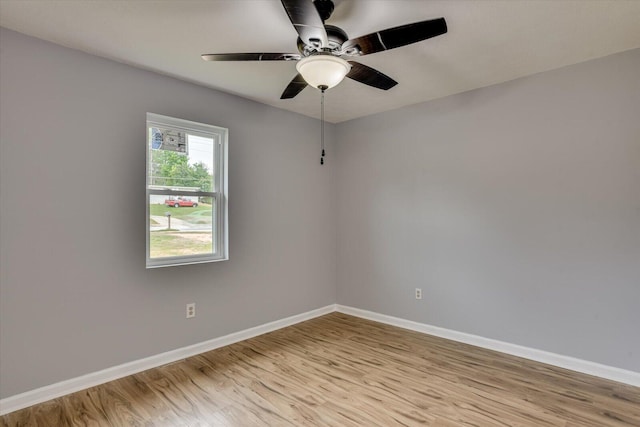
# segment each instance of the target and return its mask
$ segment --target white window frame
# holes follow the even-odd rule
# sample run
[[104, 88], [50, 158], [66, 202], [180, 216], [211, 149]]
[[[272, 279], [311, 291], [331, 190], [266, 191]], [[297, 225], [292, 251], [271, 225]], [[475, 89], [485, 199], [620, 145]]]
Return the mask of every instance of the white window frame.
[[[223, 261], [229, 259], [228, 236], [228, 129], [216, 126], [194, 122], [147, 112], [147, 137], [145, 142], [146, 162], [145, 172], [146, 208], [146, 268], [153, 268]], [[183, 131], [191, 135], [214, 139], [214, 157], [216, 161], [214, 175], [214, 187], [211, 192], [189, 192], [189, 195], [211, 197], [215, 202], [216, 221], [212, 226], [212, 231], [215, 238], [213, 245], [215, 249], [214, 253], [156, 258], [150, 258], [150, 195], [169, 195], [174, 192], [178, 195], [183, 195], [183, 193], [166, 189], [151, 188], [150, 175], [150, 127], [168, 128]]]

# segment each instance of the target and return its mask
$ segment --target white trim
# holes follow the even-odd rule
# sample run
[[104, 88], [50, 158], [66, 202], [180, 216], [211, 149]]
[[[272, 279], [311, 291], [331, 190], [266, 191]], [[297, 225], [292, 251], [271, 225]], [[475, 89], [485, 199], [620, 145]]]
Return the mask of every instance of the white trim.
[[[228, 224], [228, 152], [229, 130], [225, 128], [146, 112], [146, 160], [145, 165], [146, 217], [146, 269], [225, 261], [229, 259]], [[212, 253], [207, 253], [151, 258], [150, 247], [151, 243], [150, 212], [150, 196], [164, 194], [168, 196], [181, 193], [193, 196], [206, 196], [211, 197], [216, 201], [212, 208], [215, 213], [216, 222], [211, 224], [211, 229], [215, 239]], [[189, 148], [189, 135], [200, 136], [211, 140], [213, 148], [211, 160], [215, 163], [213, 169], [214, 177], [213, 181], [214, 187], [209, 191], [185, 191], [173, 189], [160, 190], [150, 184], [150, 155], [152, 151], [150, 132], [153, 127], [165, 129], [175, 129], [187, 133], [185, 142]], [[189, 154], [187, 149], [183, 154]]]
[[484, 348], [571, 370], [635, 386], [640, 387], [640, 373], [558, 354], [483, 337], [416, 322], [343, 305], [336, 305], [336, 310], [342, 313], [427, 334]]
[[6, 398], [0, 400], [0, 415], [2, 415], [78, 391], [173, 362], [222, 347], [321, 316], [336, 311], [336, 306], [332, 304], [324, 307], [233, 333], [196, 344], [123, 364], [39, 388]]
[[626, 370], [531, 348], [403, 319], [343, 305], [333, 304], [321, 308], [264, 324], [203, 342], [134, 361], [53, 384], [29, 391], [0, 400], [0, 416], [11, 412], [130, 375], [170, 363], [280, 329], [336, 311], [342, 313], [402, 328], [473, 345], [587, 374], [640, 387], [640, 373]]

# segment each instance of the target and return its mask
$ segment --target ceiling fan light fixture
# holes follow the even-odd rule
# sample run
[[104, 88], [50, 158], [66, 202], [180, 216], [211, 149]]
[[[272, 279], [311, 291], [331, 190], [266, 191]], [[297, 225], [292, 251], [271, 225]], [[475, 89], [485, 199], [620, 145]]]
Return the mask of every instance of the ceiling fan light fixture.
[[337, 85], [341, 82], [351, 69], [351, 65], [346, 61], [330, 54], [316, 54], [302, 59], [296, 64], [296, 68], [308, 84], [313, 87], [329, 89]]

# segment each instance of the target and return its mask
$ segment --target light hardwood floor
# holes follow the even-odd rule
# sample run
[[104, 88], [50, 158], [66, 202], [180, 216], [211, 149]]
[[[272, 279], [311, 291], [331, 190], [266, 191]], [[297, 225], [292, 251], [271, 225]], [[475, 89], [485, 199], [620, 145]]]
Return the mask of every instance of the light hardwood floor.
[[425, 425], [443, 427], [470, 426], [640, 426], [640, 388], [609, 381], [459, 343], [337, 313], [333, 313], [271, 333], [5, 415], [1, 420], [3, 426], [350, 426], [402, 426]]

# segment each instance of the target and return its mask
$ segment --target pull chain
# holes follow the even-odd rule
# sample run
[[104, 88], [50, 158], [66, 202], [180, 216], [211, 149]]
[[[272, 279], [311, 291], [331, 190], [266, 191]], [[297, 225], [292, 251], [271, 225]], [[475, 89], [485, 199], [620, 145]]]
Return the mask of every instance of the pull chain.
[[323, 165], [324, 163], [325, 150], [324, 137], [324, 102], [325, 90], [328, 88], [325, 86], [320, 86], [319, 88], [321, 91], [321, 159], [320, 164]]

